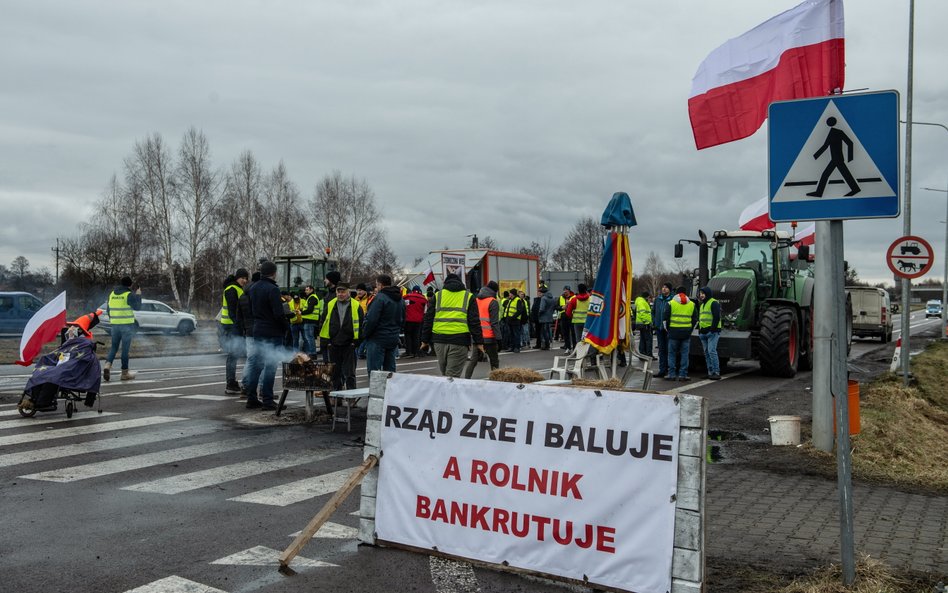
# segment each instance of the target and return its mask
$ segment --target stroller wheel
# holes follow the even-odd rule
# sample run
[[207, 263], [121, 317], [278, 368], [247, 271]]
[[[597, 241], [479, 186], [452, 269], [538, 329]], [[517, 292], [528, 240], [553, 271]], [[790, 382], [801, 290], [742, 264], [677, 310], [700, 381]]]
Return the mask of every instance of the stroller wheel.
[[74, 410], [74, 403], [71, 401], [67, 401], [66, 404], [65, 409], [67, 418], [71, 418], [73, 416]]
[[23, 394], [20, 401], [18, 405], [18, 410], [21, 416], [26, 417], [34, 417], [37, 411], [35, 407], [33, 407], [31, 398], [27, 394]]

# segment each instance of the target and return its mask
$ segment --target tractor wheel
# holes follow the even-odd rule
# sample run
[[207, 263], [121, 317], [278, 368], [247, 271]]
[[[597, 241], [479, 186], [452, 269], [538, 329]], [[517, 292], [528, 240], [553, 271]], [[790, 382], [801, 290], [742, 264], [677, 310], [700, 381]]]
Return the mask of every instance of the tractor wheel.
[[765, 375], [784, 377], [794, 377], [798, 369], [800, 348], [800, 333], [796, 313], [792, 307], [769, 307], [763, 314], [761, 324], [759, 348], [760, 368]]
[[814, 335], [815, 323], [812, 308], [803, 310], [803, 322], [804, 326], [807, 330], [807, 336], [801, 344], [801, 349], [798, 368], [804, 371], [812, 370], [813, 366], [814, 352]]

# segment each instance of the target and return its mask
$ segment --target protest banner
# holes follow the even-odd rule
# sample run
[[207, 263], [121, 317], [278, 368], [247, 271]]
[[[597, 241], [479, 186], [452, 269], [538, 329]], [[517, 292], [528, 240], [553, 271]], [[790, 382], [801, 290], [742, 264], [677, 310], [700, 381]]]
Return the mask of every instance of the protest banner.
[[384, 455], [379, 469], [374, 524], [377, 539], [461, 557], [639, 593], [672, 591], [672, 570], [678, 479], [679, 399], [672, 396], [587, 389], [557, 389], [538, 386], [396, 374], [388, 378], [381, 413], [381, 449]]

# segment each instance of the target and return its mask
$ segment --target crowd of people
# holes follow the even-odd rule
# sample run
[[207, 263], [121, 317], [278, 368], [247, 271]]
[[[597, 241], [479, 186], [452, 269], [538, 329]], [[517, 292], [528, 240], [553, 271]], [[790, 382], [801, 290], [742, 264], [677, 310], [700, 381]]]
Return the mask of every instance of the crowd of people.
[[[554, 341], [562, 341], [564, 350], [571, 351], [581, 341], [591, 299], [587, 285], [579, 284], [575, 293], [568, 285], [557, 298], [543, 285], [531, 304], [524, 290], [502, 290], [491, 280], [476, 293], [469, 291], [459, 276], [448, 273], [441, 288], [395, 287], [390, 275], [378, 274], [372, 287], [358, 283], [354, 288], [342, 281], [339, 272], [331, 271], [325, 277], [326, 298], [321, 299], [311, 284], [295, 294], [277, 287], [275, 263], [265, 261], [253, 275], [240, 268], [225, 281], [220, 318], [222, 345], [227, 355], [225, 393], [246, 395], [248, 408], [277, 409], [272, 392], [277, 365], [299, 352], [333, 365], [333, 389], [356, 388], [356, 360], [365, 358], [367, 371], [381, 370], [394, 372], [399, 357], [435, 356], [442, 376], [470, 378], [479, 363], [487, 361], [491, 370], [499, 368], [499, 352], [518, 353], [535, 338], [534, 349], [551, 350]], [[687, 381], [690, 335], [697, 324], [710, 379], [721, 378], [716, 349], [721, 325], [720, 306], [707, 287], [700, 289], [698, 305], [687, 297], [682, 287], [674, 291], [668, 282], [654, 298], [646, 291], [635, 299], [633, 313], [639, 353], [659, 360], [658, 378]], [[241, 382], [237, 380], [237, 362], [243, 357], [248, 358]], [[619, 365], [625, 366], [625, 353], [619, 349]], [[653, 339], [658, 345], [658, 356], [653, 356]]]

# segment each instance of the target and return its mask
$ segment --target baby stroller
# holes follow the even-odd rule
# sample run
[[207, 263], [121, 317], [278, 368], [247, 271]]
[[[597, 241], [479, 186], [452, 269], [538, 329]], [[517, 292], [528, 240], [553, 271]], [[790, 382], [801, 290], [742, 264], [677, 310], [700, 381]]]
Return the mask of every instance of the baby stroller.
[[[88, 407], [94, 407], [101, 385], [101, 367], [96, 354], [96, 343], [90, 331], [98, 322], [99, 310], [67, 323], [60, 333], [61, 346], [51, 353], [43, 356], [37, 364], [25, 387], [18, 406], [19, 413], [25, 417], [32, 417], [39, 411], [45, 412], [58, 410], [58, 399], [65, 400], [65, 411], [68, 419], [78, 410], [78, 402], [83, 402]], [[100, 400], [97, 412], [102, 413]]]

